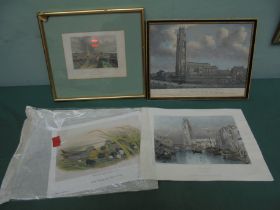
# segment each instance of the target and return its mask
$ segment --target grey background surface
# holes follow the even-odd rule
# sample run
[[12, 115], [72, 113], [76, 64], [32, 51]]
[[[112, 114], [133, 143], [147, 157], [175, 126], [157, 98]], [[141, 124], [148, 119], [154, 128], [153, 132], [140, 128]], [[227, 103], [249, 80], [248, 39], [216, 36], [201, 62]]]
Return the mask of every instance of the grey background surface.
[[252, 74], [253, 78], [280, 78], [280, 46], [275, 46], [271, 45], [271, 40], [280, 21], [280, 0], [213, 0], [209, 1], [199, 0], [176, 0], [172, 1], [148, 0], [105, 0], [101, 1], [83, 0], [78, 1], [74, 0], [62, 0], [58, 1], [42, 0], [1, 0], [0, 5], [0, 86], [33, 85], [38, 85], [49, 84], [44, 56], [36, 16], [37, 11], [56, 11], [85, 9], [118, 8], [144, 7], [146, 20], [159, 19], [221, 19], [244, 18], [258, 18], [258, 24]]

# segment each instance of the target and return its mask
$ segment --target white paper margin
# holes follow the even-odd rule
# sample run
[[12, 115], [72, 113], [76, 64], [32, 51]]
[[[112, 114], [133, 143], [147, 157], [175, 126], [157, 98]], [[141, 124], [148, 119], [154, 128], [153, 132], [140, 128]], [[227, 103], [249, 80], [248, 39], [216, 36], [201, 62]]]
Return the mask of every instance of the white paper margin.
[[151, 89], [150, 91], [151, 97], [156, 97], [154, 98], [161, 97], [241, 97], [245, 96], [245, 88], [180, 88], [176, 89]]

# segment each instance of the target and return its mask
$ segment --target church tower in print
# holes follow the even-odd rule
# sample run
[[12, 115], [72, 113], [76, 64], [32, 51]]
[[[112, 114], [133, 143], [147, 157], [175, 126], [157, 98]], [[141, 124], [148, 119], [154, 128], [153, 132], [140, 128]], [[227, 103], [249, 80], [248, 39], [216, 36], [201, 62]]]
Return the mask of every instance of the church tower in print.
[[183, 136], [182, 140], [183, 140], [182, 144], [184, 147], [189, 146], [193, 145], [192, 144], [192, 128], [188, 119], [186, 118], [184, 118], [182, 123], [183, 131]]
[[176, 65], [175, 72], [176, 76], [181, 76], [185, 75], [187, 69], [186, 52], [186, 31], [184, 27], [180, 27], [178, 30], [177, 34], [177, 38], [176, 55]]

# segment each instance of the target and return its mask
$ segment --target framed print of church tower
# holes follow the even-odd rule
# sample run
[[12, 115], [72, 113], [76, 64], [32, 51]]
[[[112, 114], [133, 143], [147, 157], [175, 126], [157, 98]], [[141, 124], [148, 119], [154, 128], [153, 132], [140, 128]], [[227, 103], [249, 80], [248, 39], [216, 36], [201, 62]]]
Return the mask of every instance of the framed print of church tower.
[[257, 19], [239, 19], [237, 20], [167, 20], [161, 21], [159, 20], [147, 21], [147, 50], [146, 54], [147, 58], [148, 80], [148, 95], [150, 99], [171, 98], [192, 98], [196, 99], [229, 98], [248, 98], [255, 38]]

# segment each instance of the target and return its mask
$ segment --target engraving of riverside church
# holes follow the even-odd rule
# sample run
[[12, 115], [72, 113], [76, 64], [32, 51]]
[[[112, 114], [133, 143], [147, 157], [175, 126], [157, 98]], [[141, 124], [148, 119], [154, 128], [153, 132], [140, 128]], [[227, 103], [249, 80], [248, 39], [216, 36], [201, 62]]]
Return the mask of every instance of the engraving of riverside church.
[[[206, 34], [200, 39], [203, 41], [197, 41], [188, 40], [189, 31], [197, 26], [189, 27], [178, 24], [177, 29], [172, 28], [174, 34], [176, 32], [176, 45], [174, 37], [174, 54], [170, 53], [166, 59], [164, 57], [168, 53], [163, 54], [164, 50], [160, 46], [168, 46], [168, 40], [160, 39], [156, 41], [156, 29], [152, 36], [150, 48], [152, 53], [155, 52], [151, 58], [150, 69], [150, 85], [151, 89], [178, 89], [193, 88], [197, 89], [214, 88], [234, 89], [244, 90], [246, 87], [246, 83], [248, 72], [248, 67], [250, 40], [250, 27], [246, 27], [235, 25], [229, 29], [223, 27], [213, 26], [217, 32], [215, 37]], [[166, 31], [160, 28], [157, 33], [161, 33], [161, 38]], [[174, 61], [173, 65], [163, 64], [168, 60]], [[162, 57], [159, 56], [162, 51]], [[215, 33], [213, 28], [212, 34]]]

